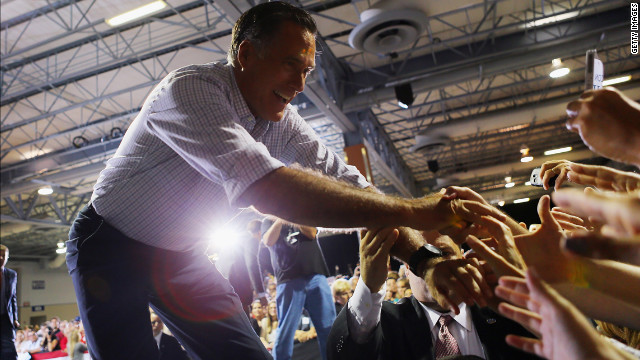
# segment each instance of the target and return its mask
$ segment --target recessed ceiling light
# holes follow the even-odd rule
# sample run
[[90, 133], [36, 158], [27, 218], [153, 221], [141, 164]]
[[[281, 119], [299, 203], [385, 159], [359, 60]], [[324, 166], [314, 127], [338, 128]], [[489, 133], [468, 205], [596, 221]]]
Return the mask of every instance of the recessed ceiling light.
[[523, 203], [530, 201], [530, 198], [519, 198], [521, 199], [517, 199], [513, 201], [514, 204]]
[[164, 1], [158, 0], [121, 14], [106, 20], [107, 24], [113, 27], [142, 18], [158, 11], [166, 7], [167, 5]]
[[510, 182], [505, 184], [505, 188], [510, 188], [515, 186], [515, 183], [514, 182]]
[[545, 156], [551, 155], [568, 152], [572, 150], [572, 147], [564, 147], [562, 148], [554, 149], [546, 151], [544, 153]]
[[501, 207], [505, 205], [505, 201], [502, 201], [502, 200], [498, 202], [498, 205], [501, 206]]
[[604, 86], [608, 86], [620, 83], [626, 82], [631, 80], [631, 75], [626, 75], [628, 76], [625, 76], [609, 79], [603, 81], [602, 85]]
[[41, 195], [49, 195], [53, 193], [53, 190], [51, 186], [45, 186], [39, 189], [38, 190], [38, 194]]

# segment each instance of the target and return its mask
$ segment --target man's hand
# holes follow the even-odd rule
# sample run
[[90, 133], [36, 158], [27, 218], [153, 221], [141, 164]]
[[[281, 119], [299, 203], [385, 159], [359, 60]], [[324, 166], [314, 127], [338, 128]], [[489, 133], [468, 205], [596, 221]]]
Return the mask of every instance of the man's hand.
[[557, 176], [554, 187], [556, 190], [560, 189], [561, 185], [568, 179], [567, 175], [569, 171], [569, 167], [571, 162], [564, 160], [551, 160], [553, 161], [548, 161], [542, 164], [540, 174], [544, 190], [549, 190], [550, 181], [553, 177]]
[[540, 228], [532, 234], [517, 236], [514, 239], [517, 247], [525, 262], [528, 267], [534, 266], [538, 271], [539, 276], [546, 281], [553, 283], [573, 281], [578, 277], [577, 267], [574, 260], [566, 255], [562, 250], [561, 245], [565, 237], [561, 227], [551, 214], [549, 207], [550, 203], [550, 199], [548, 195], [541, 197], [538, 206], [538, 213], [542, 223]]
[[566, 124], [567, 128], [571, 131], [579, 133], [584, 143], [588, 145], [591, 150], [613, 160], [634, 164], [640, 167], [640, 105], [612, 87], [602, 89], [585, 91], [578, 100], [573, 101], [567, 105], [567, 112], [570, 116]]
[[[467, 187], [450, 186], [444, 191], [443, 198], [449, 200], [459, 199], [464, 200], [473, 201], [493, 209], [501, 215], [501, 217], [491, 216], [499, 220], [510, 228], [513, 233], [518, 234], [524, 234], [528, 232], [525, 226], [524, 228], [514, 220], [503, 214], [497, 209], [489, 204], [480, 194]], [[460, 244], [466, 239], [467, 235], [473, 235], [479, 238], [489, 237], [490, 235], [485, 227], [478, 225], [484, 225], [482, 220], [483, 216], [475, 218], [474, 224], [472, 224], [465, 229], [459, 230], [453, 234], [449, 233], [456, 243]]]
[[500, 284], [495, 293], [520, 307], [505, 303], [500, 304], [499, 309], [503, 315], [525, 326], [538, 336], [541, 340], [512, 335], [508, 335], [506, 340], [509, 345], [551, 360], [596, 359], [627, 359], [618, 352], [597, 333], [580, 311], [532, 272], [528, 271], [526, 275], [526, 280], [515, 278], [500, 278]]
[[574, 183], [586, 186], [593, 186], [602, 191], [632, 192], [640, 189], [640, 175], [630, 172], [626, 172], [603, 166], [579, 164], [577, 163], [569, 163], [568, 180]]
[[555, 203], [579, 216], [589, 217], [597, 221], [606, 223], [606, 227], [611, 227], [619, 236], [634, 236], [640, 234], [640, 194], [636, 193], [632, 194], [605, 193], [592, 191], [593, 192], [584, 192], [573, 189], [564, 189], [553, 194], [553, 198]]
[[389, 253], [391, 248], [395, 243], [399, 235], [399, 231], [393, 228], [368, 230], [362, 238], [360, 245], [360, 270], [362, 279], [372, 293], [378, 292], [387, 279], [387, 265], [389, 258]]
[[482, 272], [482, 268], [477, 259], [450, 259], [441, 261], [436, 264], [427, 270], [425, 280], [433, 298], [437, 301], [440, 306], [451, 309], [454, 313], [459, 314], [459, 309], [458, 304], [463, 302], [470, 306], [476, 303], [483, 308], [488, 304], [487, 300], [493, 296], [491, 289], [486, 280]]
[[619, 238], [609, 237], [599, 233], [575, 232], [563, 242], [563, 248], [567, 251], [571, 253], [595, 259], [605, 259], [612, 260], [640, 266], [640, 236], [625, 239]]

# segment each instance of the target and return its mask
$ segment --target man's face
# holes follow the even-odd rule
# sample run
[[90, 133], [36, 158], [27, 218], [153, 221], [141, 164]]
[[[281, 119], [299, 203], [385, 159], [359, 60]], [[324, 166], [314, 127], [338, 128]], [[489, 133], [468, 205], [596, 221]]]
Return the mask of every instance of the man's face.
[[57, 329], [59, 326], [59, 324], [58, 319], [54, 318], [52, 318], [50, 322], [51, 326], [53, 329]]
[[0, 249], [0, 267], [4, 267], [5, 266], [7, 262], [9, 257], [9, 253], [8, 249]]
[[152, 327], [153, 335], [156, 336], [162, 331], [163, 327], [163, 323], [159, 317], [155, 314], [151, 314], [150, 318]]
[[271, 41], [267, 42], [261, 52], [249, 42], [244, 49], [242, 44], [238, 56], [238, 82], [241, 92], [254, 116], [271, 121], [277, 122], [282, 119], [286, 105], [299, 93], [303, 91], [307, 75], [315, 66], [315, 37], [308, 31], [295, 23], [287, 21], [283, 23]]

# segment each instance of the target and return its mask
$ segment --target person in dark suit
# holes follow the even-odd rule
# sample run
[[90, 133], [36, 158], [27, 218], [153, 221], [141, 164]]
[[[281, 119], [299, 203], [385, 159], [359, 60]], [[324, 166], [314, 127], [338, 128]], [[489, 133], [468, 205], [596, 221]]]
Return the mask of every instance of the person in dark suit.
[[17, 353], [15, 347], [15, 331], [20, 325], [18, 321], [18, 315], [16, 291], [17, 281], [17, 275], [15, 271], [5, 267], [9, 257], [9, 249], [4, 245], [0, 244], [0, 262], [1, 274], [0, 279], [1, 283], [0, 302], [1, 300], [0, 313], [0, 359], [17, 359]]
[[175, 337], [166, 334], [162, 332], [164, 325], [161, 319], [153, 312], [151, 315], [151, 323], [154, 337], [158, 345], [160, 352], [160, 360], [187, 360], [189, 359], [185, 350], [181, 346]]
[[[441, 307], [431, 296], [424, 280], [407, 271], [413, 296], [401, 300], [396, 304], [383, 301], [389, 251], [397, 236], [397, 231], [393, 229], [384, 229], [379, 231], [371, 231], [363, 237], [360, 248], [361, 266], [361, 276], [353, 296], [337, 317], [329, 336], [328, 345], [328, 360], [346, 359], [350, 360], [365, 359], [370, 360], [413, 359], [476, 358], [496, 360], [505, 359], [539, 359], [507, 345], [505, 339], [507, 334], [528, 334], [526, 330], [514, 322], [502, 317], [488, 308], [481, 308], [460, 303], [458, 315]], [[443, 260], [464, 261], [460, 249], [449, 237], [434, 233], [426, 234], [427, 242], [442, 250]], [[447, 320], [439, 321], [440, 317]]]

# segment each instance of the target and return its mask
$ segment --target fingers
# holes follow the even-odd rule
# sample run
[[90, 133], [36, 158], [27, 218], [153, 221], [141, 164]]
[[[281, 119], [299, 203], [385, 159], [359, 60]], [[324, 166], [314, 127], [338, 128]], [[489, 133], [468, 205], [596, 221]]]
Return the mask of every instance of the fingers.
[[453, 270], [453, 274], [464, 287], [464, 289], [460, 291], [464, 298], [463, 300], [466, 304], [471, 306], [474, 302], [483, 307], [488, 306], [484, 298], [486, 296], [491, 296], [492, 292], [488, 285], [482, 276], [477, 268], [470, 264], [467, 264], [463, 267], [458, 267]]
[[566, 251], [582, 256], [598, 259], [606, 259], [618, 261], [636, 265], [640, 265], [640, 237], [636, 237], [631, 239], [619, 239], [605, 236], [601, 234], [591, 233], [584, 233], [580, 234], [576, 234], [566, 239], [562, 245]]
[[452, 201], [452, 206], [454, 214], [458, 215], [463, 219], [472, 223], [480, 222], [482, 216], [490, 216], [501, 221], [506, 221], [506, 216], [501, 212], [492, 206], [475, 201], [461, 200], [455, 199], [457, 200]]
[[555, 186], [554, 188], [556, 191], [560, 189], [561, 185], [564, 183], [567, 178], [567, 174], [568, 170], [567, 166], [563, 166], [561, 169], [559, 174], [555, 182]]
[[504, 287], [508, 288], [514, 291], [528, 295], [529, 291], [524, 278], [518, 277], [508, 276], [504, 276], [499, 279], [499, 284]]
[[559, 230], [560, 228], [559, 224], [556, 221], [552, 215], [550, 209], [550, 197], [547, 195], [545, 195], [540, 198], [538, 205], [538, 214], [541, 220], [542, 227], [551, 227], [552, 229]]
[[506, 317], [514, 321], [515, 321], [529, 329], [536, 335], [539, 336], [542, 319], [539, 315], [531, 311], [503, 302], [499, 304], [498, 309], [501, 314]]
[[506, 275], [515, 276], [521, 276], [525, 275], [506, 260], [506, 259], [495, 252], [485, 244], [483, 242], [472, 236], [467, 236], [467, 244], [473, 249], [475, 253], [488, 263], [494, 272], [500, 276]]
[[511, 346], [526, 352], [532, 353], [540, 357], [544, 357], [543, 349], [543, 345], [541, 341], [536, 339], [529, 338], [513, 335], [507, 335], [505, 339], [506, 343]]

